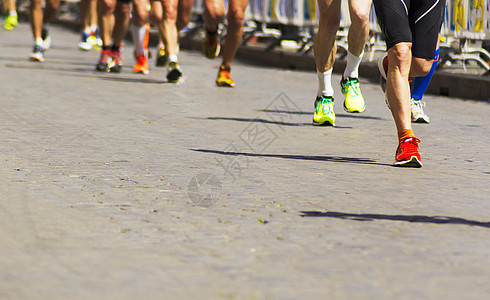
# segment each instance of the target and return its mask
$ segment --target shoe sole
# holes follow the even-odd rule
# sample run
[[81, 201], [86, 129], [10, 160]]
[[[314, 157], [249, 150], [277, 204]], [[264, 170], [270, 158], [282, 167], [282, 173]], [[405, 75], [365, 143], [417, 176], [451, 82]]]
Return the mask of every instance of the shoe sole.
[[44, 58], [32, 57], [30, 57], [30, 61], [37, 62], [44, 62]]
[[150, 74], [149, 73], [149, 70], [141, 69], [133, 69], [134, 72], [139, 73], [146, 75]]
[[79, 45], [79, 50], [84, 51], [89, 51], [93, 49], [94, 48], [90, 45]]
[[317, 122], [313, 120], [312, 122], [313, 126], [326, 126], [335, 127], [335, 123], [331, 123], [327, 121], [323, 122], [324, 123]]
[[171, 71], [166, 75], [168, 82], [175, 82], [179, 81], [182, 76], [182, 72], [181, 72], [177, 69], [175, 69]]
[[417, 157], [413, 156], [409, 159], [411, 160], [398, 162], [396, 161], [394, 162], [394, 166], [399, 167], [408, 167], [419, 168], [423, 166], [422, 162], [417, 158]]
[[345, 111], [349, 113], [360, 113], [364, 111], [365, 109], [365, 107], [361, 108], [363, 109], [357, 110], [349, 110], [346, 106], [344, 101], [344, 106], [343, 104], [344, 111]]
[[110, 72], [109, 68], [105, 67], [107, 68], [104, 68], [96, 66], [96, 71], [99, 72]]
[[227, 83], [222, 83], [216, 82], [216, 85], [219, 87], [228, 87], [232, 88], [236, 85]]
[[426, 124], [430, 124], [428, 123], [430, 122], [425, 119], [421, 117], [422, 118], [418, 118], [414, 120], [412, 118], [412, 123], [417, 123]]

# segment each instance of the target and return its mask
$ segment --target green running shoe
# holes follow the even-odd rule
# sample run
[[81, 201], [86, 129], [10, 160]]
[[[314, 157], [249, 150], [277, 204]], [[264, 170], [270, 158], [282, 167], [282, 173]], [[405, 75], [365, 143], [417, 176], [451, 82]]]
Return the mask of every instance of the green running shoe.
[[344, 106], [344, 110], [351, 113], [359, 113], [365, 111], [365, 103], [360, 89], [359, 82], [357, 78], [349, 78], [343, 79], [340, 81], [342, 93], [345, 95]]
[[316, 98], [315, 103], [315, 110], [313, 118], [313, 124], [316, 125], [335, 126], [335, 120], [334, 105], [334, 101], [333, 97], [320, 96]]

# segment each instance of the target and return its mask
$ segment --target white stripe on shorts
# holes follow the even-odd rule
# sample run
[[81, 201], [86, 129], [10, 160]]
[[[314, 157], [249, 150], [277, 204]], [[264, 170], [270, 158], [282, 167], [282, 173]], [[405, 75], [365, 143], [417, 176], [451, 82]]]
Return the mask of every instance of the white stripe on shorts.
[[416, 23], [420, 20], [432, 10], [436, 7], [439, 2], [439, 0], [436, 0], [434, 4], [423, 14], [414, 22]]

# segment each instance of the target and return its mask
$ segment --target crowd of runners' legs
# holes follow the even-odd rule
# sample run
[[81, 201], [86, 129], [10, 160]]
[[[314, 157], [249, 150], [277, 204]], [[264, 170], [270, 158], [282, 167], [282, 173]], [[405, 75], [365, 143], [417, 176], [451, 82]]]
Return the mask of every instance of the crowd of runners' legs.
[[[332, 86], [331, 79], [336, 53], [337, 51], [335, 41], [340, 22], [340, 18], [341, 0], [318, 0], [318, 5], [320, 14], [319, 29], [314, 41], [314, 56], [317, 70], [318, 82], [317, 96], [314, 103], [315, 111], [313, 117], [313, 123], [319, 125], [334, 125], [336, 117], [334, 110], [334, 91]], [[363, 56], [365, 44], [369, 34], [369, 16], [371, 1], [359, 0], [349, 0], [349, 10], [351, 18], [351, 26], [348, 33], [348, 43], [347, 64], [340, 83], [342, 92], [345, 96], [344, 104], [344, 108], [347, 112], [354, 113], [359, 113], [365, 111], [365, 103], [360, 90], [358, 76], [359, 66]]]
[[[372, 1], [386, 42], [388, 51], [378, 61], [382, 86], [398, 132], [398, 145], [395, 156], [395, 166], [422, 167], [418, 146], [420, 140], [415, 137], [412, 128], [412, 122], [429, 123], [429, 119], [422, 108], [426, 105], [422, 99], [436, 67], [439, 54], [438, 43], [445, 3], [437, 0], [402, 1], [376, 0], [347, 0], [351, 24], [347, 38], [348, 43], [346, 65], [339, 85], [344, 96], [343, 109], [350, 113], [361, 113], [366, 109], [359, 83], [359, 68], [369, 34], [369, 17]], [[188, 25], [191, 15], [193, 0], [81, 0], [79, 8], [82, 26], [79, 48], [85, 51], [100, 49], [100, 58], [95, 67], [96, 71], [120, 73], [123, 65], [122, 46], [129, 27], [134, 41], [134, 72], [149, 74], [148, 59], [152, 53], [148, 50], [150, 25], [148, 18], [158, 30], [159, 43], [156, 58], [156, 66], [167, 66], [166, 78], [168, 82], [178, 82], [184, 73], [178, 59], [179, 45], [179, 31]], [[335, 125], [334, 94], [331, 78], [337, 50], [336, 39], [340, 24], [341, 0], [318, 0], [319, 24], [313, 47], [318, 80], [318, 89], [314, 104], [313, 125]], [[204, 10], [203, 15], [205, 35], [203, 43], [204, 56], [210, 59], [217, 58], [221, 52], [222, 56], [215, 85], [222, 87], [235, 87], [235, 82], [230, 76], [232, 63], [242, 39], [246, 8], [249, 0], [229, 0], [226, 15], [227, 27], [224, 46], [221, 51], [220, 31], [225, 14], [225, 4], [223, 0], [204, 0]], [[35, 47], [30, 56], [31, 61], [44, 62], [44, 52], [50, 48], [49, 23], [55, 16], [61, 0], [30, 0], [30, 18]], [[3, 0], [4, 28], [11, 31], [17, 25], [16, 0]]]

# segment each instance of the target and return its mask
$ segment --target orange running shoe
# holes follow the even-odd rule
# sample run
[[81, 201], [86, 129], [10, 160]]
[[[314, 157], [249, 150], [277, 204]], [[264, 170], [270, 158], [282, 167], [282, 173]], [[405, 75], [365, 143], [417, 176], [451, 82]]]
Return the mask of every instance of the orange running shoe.
[[418, 151], [418, 143], [420, 143], [420, 140], [414, 137], [410, 137], [404, 139], [399, 145], [396, 151], [394, 165], [402, 167], [413, 167], [418, 168], [422, 167], [421, 157]]
[[134, 72], [141, 73], [146, 75], [149, 74], [148, 61], [147, 57], [143, 54], [139, 54], [141, 55], [138, 55], [137, 60], [133, 68]]

